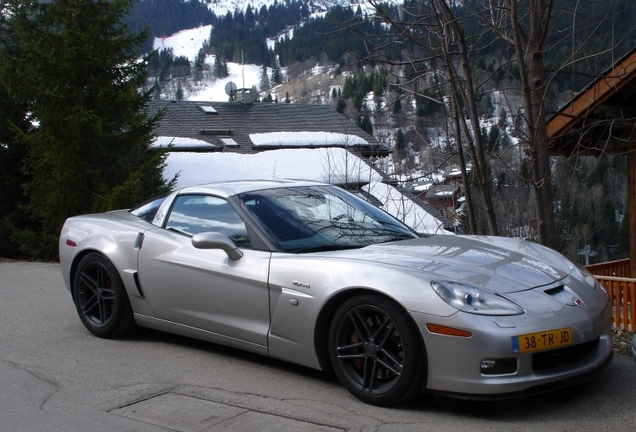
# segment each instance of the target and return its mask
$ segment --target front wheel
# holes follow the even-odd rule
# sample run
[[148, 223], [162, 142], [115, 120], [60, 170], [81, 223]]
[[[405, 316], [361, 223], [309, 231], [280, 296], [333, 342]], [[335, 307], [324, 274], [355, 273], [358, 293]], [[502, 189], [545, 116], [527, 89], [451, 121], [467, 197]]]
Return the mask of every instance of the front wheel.
[[364, 402], [376, 405], [390, 405], [413, 396], [421, 391], [426, 372], [426, 362], [423, 345], [417, 328], [406, 311], [391, 300], [375, 295], [364, 295], [349, 299], [338, 308], [331, 323], [329, 337], [329, 352], [333, 367], [341, 383], [356, 397]]
[[73, 296], [79, 317], [86, 328], [94, 335], [105, 338], [111, 338], [129, 332], [135, 328], [135, 323], [131, 306], [123, 284], [115, 267], [106, 257], [97, 253], [91, 253], [82, 258], [77, 268], [73, 288]]

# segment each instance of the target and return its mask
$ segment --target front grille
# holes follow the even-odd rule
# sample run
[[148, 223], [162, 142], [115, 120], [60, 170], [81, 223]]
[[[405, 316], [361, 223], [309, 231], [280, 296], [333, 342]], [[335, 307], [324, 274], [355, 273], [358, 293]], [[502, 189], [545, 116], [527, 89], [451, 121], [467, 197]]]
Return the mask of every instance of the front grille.
[[597, 347], [599, 343], [599, 338], [592, 341], [554, 350], [533, 354], [532, 359], [532, 369], [537, 372], [547, 370], [575, 362], [585, 357]]

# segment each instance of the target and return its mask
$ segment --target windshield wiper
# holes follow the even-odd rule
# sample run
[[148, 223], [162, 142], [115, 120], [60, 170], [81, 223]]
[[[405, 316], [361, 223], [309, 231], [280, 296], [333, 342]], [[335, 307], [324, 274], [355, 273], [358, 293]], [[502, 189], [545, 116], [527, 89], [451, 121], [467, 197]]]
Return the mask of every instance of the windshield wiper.
[[404, 236], [395, 237], [385, 240], [382, 241], [376, 244], [380, 244], [398, 241], [408, 240], [412, 240], [417, 238], [409, 235], [409, 236], [404, 235]]
[[342, 245], [326, 244], [328, 245], [323, 245], [298, 249], [292, 252], [297, 253], [303, 253], [316, 252], [331, 251], [352, 249], [356, 249], [361, 248], [368, 245]]

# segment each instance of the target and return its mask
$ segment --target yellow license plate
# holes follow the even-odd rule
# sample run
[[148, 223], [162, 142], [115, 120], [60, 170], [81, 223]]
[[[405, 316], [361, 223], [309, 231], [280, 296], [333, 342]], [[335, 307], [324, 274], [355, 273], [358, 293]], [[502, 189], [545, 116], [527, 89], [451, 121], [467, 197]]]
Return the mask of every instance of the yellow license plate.
[[512, 341], [513, 353], [524, 353], [560, 347], [570, 345], [572, 342], [572, 335], [570, 327], [559, 329], [539, 332], [512, 337]]

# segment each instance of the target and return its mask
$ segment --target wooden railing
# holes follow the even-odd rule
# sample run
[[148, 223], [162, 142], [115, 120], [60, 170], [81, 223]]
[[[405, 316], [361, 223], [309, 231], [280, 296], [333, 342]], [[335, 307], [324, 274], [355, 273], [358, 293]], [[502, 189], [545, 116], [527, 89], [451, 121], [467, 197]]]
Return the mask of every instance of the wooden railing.
[[616, 328], [633, 331], [636, 329], [636, 278], [629, 278], [629, 273], [630, 261], [628, 259], [591, 265], [586, 267], [606, 289], [609, 295], [613, 308], [613, 323]]
[[586, 266], [586, 269], [596, 276], [605, 276], [622, 277], [626, 278], [630, 277], [630, 258], [627, 259], [619, 260], [590, 265]]

